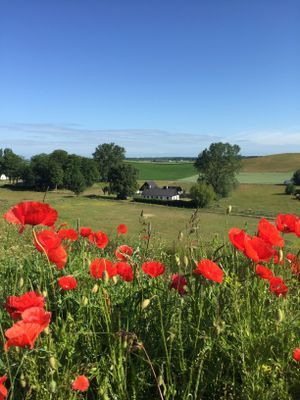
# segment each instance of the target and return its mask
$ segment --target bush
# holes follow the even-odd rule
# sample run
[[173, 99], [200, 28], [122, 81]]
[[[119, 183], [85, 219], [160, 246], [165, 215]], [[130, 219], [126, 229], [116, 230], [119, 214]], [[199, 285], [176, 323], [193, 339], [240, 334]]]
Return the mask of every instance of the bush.
[[296, 188], [294, 184], [292, 183], [288, 183], [285, 188], [285, 192], [287, 195], [291, 195], [295, 194], [296, 190]]
[[293, 176], [293, 181], [296, 185], [300, 185], [300, 169], [299, 169], [297, 170], [296, 170]]
[[192, 186], [190, 190], [190, 196], [195, 206], [198, 207], [202, 208], [208, 206], [211, 202], [215, 200], [216, 196], [216, 194], [212, 186], [203, 182], [202, 182]]

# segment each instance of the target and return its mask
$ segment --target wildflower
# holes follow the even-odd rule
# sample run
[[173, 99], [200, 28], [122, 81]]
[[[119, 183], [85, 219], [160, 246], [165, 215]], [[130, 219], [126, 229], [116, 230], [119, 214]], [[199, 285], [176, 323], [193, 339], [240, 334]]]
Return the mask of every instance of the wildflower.
[[133, 277], [133, 272], [132, 268], [128, 263], [124, 262], [117, 262], [115, 265], [117, 273], [117, 274], [121, 276], [124, 280], [129, 282], [133, 280], [134, 276]]
[[281, 294], [284, 298], [285, 297], [287, 292], [288, 292], [288, 288], [281, 277], [273, 277], [269, 279], [270, 287], [270, 291], [272, 291], [276, 296], [280, 296]]
[[92, 230], [90, 228], [86, 227], [82, 227], [80, 230], [80, 235], [83, 237], [87, 237], [92, 234]]
[[197, 268], [193, 271], [195, 274], [202, 275], [207, 279], [220, 283], [222, 283], [223, 279], [224, 272], [223, 271], [217, 264], [212, 261], [208, 259], [203, 259], [197, 264]]
[[84, 375], [80, 375], [73, 381], [72, 385], [72, 389], [75, 390], [83, 392], [88, 390], [89, 386], [89, 382], [88, 378]]
[[103, 258], [98, 258], [94, 260], [93, 260], [91, 264], [90, 265], [90, 272], [93, 278], [98, 279], [103, 279], [105, 272], [105, 276], [107, 274], [109, 278], [111, 278], [117, 274], [116, 266], [114, 266], [112, 262], [110, 260]]
[[51, 230], [43, 230], [37, 234], [37, 239], [34, 240], [34, 244], [38, 251], [46, 253], [48, 257], [50, 262], [52, 262], [56, 265], [58, 269], [63, 269], [67, 261], [67, 254], [64, 248], [61, 243], [61, 240], [57, 233]]
[[109, 241], [108, 236], [103, 231], [99, 230], [98, 232], [92, 232], [88, 237], [89, 241], [93, 244], [94, 244], [99, 248], [104, 249], [107, 245]]
[[245, 255], [256, 263], [265, 261], [266, 262], [270, 261], [276, 252], [270, 244], [266, 242], [262, 239], [258, 237], [254, 236], [254, 237], [245, 238]]
[[30, 225], [34, 226], [36, 225], [53, 226], [57, 219], [58, 215], [57, 211], [51, 208], [48, 204], [37, 202], [22, 202], [13, 207], [3, 216], [8, 222], [21, 225], [19, 233], [22, 233], [26, 225]]
[[173, 274], [171, 278], [172, 281], [170, 285], [170, 289], [174, 289], [177, 290], [180, 295], [182, 295], [186, 294], [186, 291], [184, 287], [187, 286], [187, 281], [185, 277], [179, 274]]
[[284, 241], [279, 232], [277, 228], [273, 225], [267, 220], [267, 219], [263, 218], [259, 221], [258, 227], [259, 237], [260, 237], [268, 243], [272, 245], [277, 246], [281, 248], [284, 247]]
[[152, 278], [157, 277], [163, 274], [165, 270], [165, 266], [161, 263], [156, 261], [149, 261], [142, 264], [142, 270], [143, 270], [145, 274], [150, 275]]
[[256, 274], [262, 278], [263, 279], [268, 280], [273, 277], [274, 274], [273, 273], [269, 268], [262, 266], [264, 265], [257, 264], [256, 267]]
[[31, 292], [27, 292], [20, 296], [9, 296], [6, 301], [6, 305], [5, 306], [7, 311], [10, 315], [13, 320], [20, 318], [22, 313], [27, 309], [33, 307], [38, 307], [43, 308], [45, 300], [43, 296], [38, 294], [33, 291], [29, 291]]
[[278, 214], [276, 220], [276, 225], [278, 230], [285, 233], [290, 233], [295, 232], [295, 223], [296, 225], [298, 219], [295, 215], [291, 214]]
[[250, 236], [246, 234], [245, 231], [238, 228], [231, 228], [229, 231], [229, 238], [234, 247], [236, 247], [238, 250], [243, 251], [245, 250], [245, 244], [244, 244], [246, 236], [247, 237], [249, 237]]
[[120, 224], [117, 228], [118, 235], [119, 234], [126, 234], [128, 230], [127, 226], [124, 224]]
[[64, 276], [58, 279], [58, 283], [60, 287], [64, 290], [74, 290], [77, 286], [77, 282], [75, 278], [71, 275], [67, 276]]
[[71, 229], [60, 229], [57, 233], [60, 239], [64, 240], [67, 239], [71, 241], [76, 241], [78, 238], [78, 234], [75, 230]]
[[43, 308], [37, 307], [32, 307], [24, 311], [21, 316], [22, 320], [15, 323], [12, 327], [5, 331], [5, 335], [8, 340], [4, 345], [5, 351], [7, 351], [9, 347], [14, 346], [22, 347], [29, 346], [31, 350], [34, 345], [35, 341], [41, 332], [47, 328], [50, 322], [51, 314], [50, 312], [45, 312]]
[[8, 393], [7, 389], [4, 385], [4, 383], [7, 379], [7, 376], [5, 375], [1, 377], [0, 378], [0, 400], [2, 400], [6, 399]]
[[124, 261], [126, 261], [128, 257], [132, 256], [133, 252], [133, 250], [130, 246], [126, 245], [120, 245], [115, 251], [115, 255], [117, 259]]
[[293, 352], [293, 358], [295, 361], [300, 362], [300, 348], [295, 348]]

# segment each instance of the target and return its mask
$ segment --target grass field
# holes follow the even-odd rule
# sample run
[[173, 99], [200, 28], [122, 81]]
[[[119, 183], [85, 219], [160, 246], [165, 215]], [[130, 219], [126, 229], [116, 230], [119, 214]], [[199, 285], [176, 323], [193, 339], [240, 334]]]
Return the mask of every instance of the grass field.
[[[286, 180], [291, 178], [293, 174], [293, 170], [289, 172], [240, 172], [237, 176], [239, 182], [243, 184], [282, 184]], [[180, 179], [180, 181], [185, 182], [189, 182], [194, 183], [198, 180], [198, 175], [194, 175], [192, 176]]]
[[[132, 235], [136, 235], [144, 228], [140, 222], [140, 215], [143, 210], [146, 221], [151, 223], [153, 231], [165, 242], [169, 244], [177, 240], [179, 231], [185, 231], [189, 219], [193, 210], [155, 205], [148, 205], [140, 203], [134, 203], [127, 201], [117, 201], [110, 198], [105, 199], [98, 197], [101, 193], [100, 188], [96, 185], [77, 198], [67, 191], [48, 193], [46, 200], [58, 210], [62, 220], [74, 226], [79, 217], [81, 225], [86, 225], [96, 229], [102, 229], [110, 234], [115, 232], [115, 227], [120, 223], [127, 224]], [[226, 238], [228, 225], [239, 226], [247, 224], [251, 230], [257, 222], [257, 217], [264, 215], [274, 217], [275, 213], [288, 212], [299, 214], [299, 201], [294, 200], [289, 196], [283, 195], [283, 187], [274, 185], [240, 185], [239, 189], [228, 198], [217, 203], [209, 210], [203, 210], [199, 211], [200, 225], [200, 233], [205, 241], [217, 235], [222, 238]], [[0, 211], [4, 212], [12, 205], [23, 200], [31, 200], [42, 201], [43, 193], [21, 191], [15, 191], [0, 187]], [[225, 216], [226, 209], [229, 204], [233, 206], [233, 215]], [[167, 181], [157, 182], [162, 185], [168, 183]]]
[[278, 154], [272, 155], [253, 158], [244, 159], [242, 163], [242, 172], [287, 172], [294, 171], [300, 168], [300, 153], [288, 153], [286, 154]]
[[[242, 160], [242, 171], [238, 175], [238, 179], [240, 183], [259, 184], [281, 184], [287, 179], [291, 178], [294, 171], [300, 167], [300, 153], [296, 153], [294, 154], [284, 154], [245, 159]], [[139, 180], [160, 180], [173, 181], [177, 180], [189, 182], [196, 182], [198, 177], [197, 172], [193, 166], [193, 163], [187, 162], [171, 162], [167, 163], [151, 162], [138, 162], [129, 161], [139, 172]]]
[[130, 164], [134, 166], [139, 172], [138, 180], [176, 180], [188, 177], [197, 174], [192, 162], [180, 162], [179, 163], [173, 162], [168, 163], [150, 162], [134, 162], [130, 161]]

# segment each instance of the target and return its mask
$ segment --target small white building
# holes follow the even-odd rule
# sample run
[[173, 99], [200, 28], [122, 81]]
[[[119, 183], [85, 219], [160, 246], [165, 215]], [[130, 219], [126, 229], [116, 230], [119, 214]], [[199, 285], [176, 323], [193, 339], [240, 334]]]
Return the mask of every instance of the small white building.
[[0, 180], [3, 181], [8, 180], [8, 177], [6, 175], [2, 174], [1, 176], [0, 174]]

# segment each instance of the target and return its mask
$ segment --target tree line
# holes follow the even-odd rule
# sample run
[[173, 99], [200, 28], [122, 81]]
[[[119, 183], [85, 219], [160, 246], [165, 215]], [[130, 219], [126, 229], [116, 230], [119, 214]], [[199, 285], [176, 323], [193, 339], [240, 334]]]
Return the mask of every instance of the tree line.
[[[125, 199], [135, 193], [137, 189], [138, 170], [125, 161], [125, 149], [113, 143], [105, 143], [97, 146], [91, 158], [70, 154], [63, 150], [55, 150], [49, 154], [44, 153], [33, 156], [30, 160], [26, 160], [9, 149], [0, 150], [0, 175], [5, 174], [13, 184], [20, 184], [29, 189], [40, 191], [59, 189], [69, 189], [78, 195], [96, 182], [107, 182], [106, 191], [116, 195], [118, 199]], [[240, 146], [220, 142], [211, 144], [209, 148], [202, 151], [198, 156], [194, 164], [199, 173], [198, 182], [191, 189], [189, 193], [196, 207], [204, 207], [217, 198], [226, 197], [238, 184], [236, 174], [241, 166]]]

